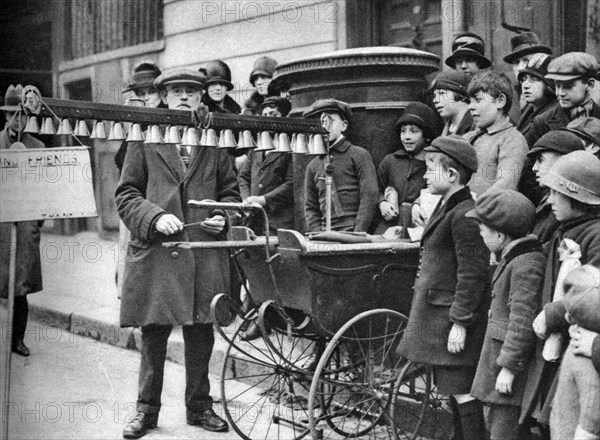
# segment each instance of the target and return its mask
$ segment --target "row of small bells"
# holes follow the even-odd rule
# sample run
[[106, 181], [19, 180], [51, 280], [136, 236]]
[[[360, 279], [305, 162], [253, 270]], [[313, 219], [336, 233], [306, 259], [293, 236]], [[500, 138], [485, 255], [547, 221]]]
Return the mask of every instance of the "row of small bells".
[[228, 129], [222, 130], [218, 137], [215, 129], [203, 129], [199, 137], [197, 128], [191, 127], [184, 127], [182, 136], [178, 126], [170, 126], [166, 128], [164, 138], [158, 125], [150, 125], [147, 132], [143, 133], [140, 124], [133, 123], [127, 135], [121, 122], [114, 122], [111, 126], [107, 136], [104, 122], [100, 121], [96, 122], [90, 134], [85, 120], [76, 121], [74, 130], [68, 119], [63, 119], [56, 131], [51, 117], [44, 118], [40, 129], [36, 116], [30, 116], [24, 131], [28, 133], [47, 135], [73, 135], [79, 137], [88, 137], [92, 139], [105, 139], [111, 141], [142, 141], [147, 144], [175, 144], [187, 146], [201, 146], [240, 150], [253, 149], [257, 151], [266, 151], [273, 150], [278, 152], [314, 155], [326, 154], [325, 140], [321, 134], [314, 134], [294, 133], [290, 139], [287, 133], [281, 133], [273, 135], [267, 131], [259, 132], [256, 142], [250, 130], [240, 132], [237, 142], [232, 130]]

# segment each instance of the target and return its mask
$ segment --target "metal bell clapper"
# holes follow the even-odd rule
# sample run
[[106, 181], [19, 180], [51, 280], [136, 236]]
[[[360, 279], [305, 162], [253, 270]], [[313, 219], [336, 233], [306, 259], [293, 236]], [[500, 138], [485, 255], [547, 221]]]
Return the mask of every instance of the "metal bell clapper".
[[277, 152], [286, 153], [292, 152], [292, 150], [289, 137], [287, 133], [281, 133], [278, 135], [278, 139]]
[[197, 129], [194, 127], [187, 127], [189, 128], [185, 129], [184, 134], [181, 141], [181, 145], [188, 146], [196, 147], [200, 145], [199, 144]]
[[65, 119], [61, 120], [58, 130], [55, 135], [71, 135], [73, 134], [73, 130], [72, 128], [69, 120], [65, 118]]
[[313, 148], [311, 152], [311, 155], [323, 155], [327, 153], [324, 142], [323, 137], [321, 134], [316, 134], [314, 135]]
[[275, 148], [273, 144], [273, 141], [269, 132], [268, 131], [264, 131], [260, 133], [260, 144], [256, 151], [267, 151], [274, 150]]
[[41, 131], [40, 130], [39, 124], [36, 116], [29, 116], [28, 121], [24, 130], [25, 133], [30, 133], [37, 134]]
[[114, 122], [111, 127], [107, 140], [112, 141], [122, 141], [126, 139], [127, 137], [125, 131], [121, 122]]
[[146, 144], [159, 144], [163, 143], [163, 139], [160, 131], [160, 127], [157, 125], [152, 125], [148, 128], [148, 132], [146, 138], [144, 142]]
[[127, 138], [126, 140], [127, 142], [144, 141], [144, 138], [140, 124], [134, 123], [132, 125]]
[[309, 152], [307, 142], [307, 138], [306, 134], [302, 133], [298, 133], [296, 139], [295, 145], [295, 149], [292, 151], [296, 154], [308, 154]]
[[97, 121], [94, 125], [92, 131], [90, 135], [90, 139], [106, 139], [106, 134], [105, 125], [103, 121]]
[[84, 120], [78, 120], [75, 125], [74, 134], [75, 136], [80, 137], [89, 137], [90, 133], [88, 129], [87, 124]]

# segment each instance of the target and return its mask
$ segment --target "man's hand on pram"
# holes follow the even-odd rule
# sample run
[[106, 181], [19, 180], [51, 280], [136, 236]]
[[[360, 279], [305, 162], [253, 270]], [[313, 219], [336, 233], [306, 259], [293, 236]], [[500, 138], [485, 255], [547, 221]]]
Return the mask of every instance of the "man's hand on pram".
[[217, 235], [221, 233], [225, 227], [226, 221], [223, 215], [215, 215], [206, 219], [200, 223], [200, 228], [206, 232], [213, 235]]

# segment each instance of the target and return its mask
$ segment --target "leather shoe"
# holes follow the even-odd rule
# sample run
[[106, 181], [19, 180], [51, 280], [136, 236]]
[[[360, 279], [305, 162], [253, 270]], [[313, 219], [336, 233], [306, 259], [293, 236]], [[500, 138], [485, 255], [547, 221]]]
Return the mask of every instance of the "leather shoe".
[[139, 411], [133, 419], [127, 424], [123, 430], [123, 437], [126, 438], [134, 438], [134, 439], [142, 437], [147, 434], [147, 430], [156, 428], [158, 419], [158, 413], [154, 414], [149, 414]]
[[21, 340], [12, 344], [12, 352], [24, 357], [28, 357], [30, 354], [28, 347], [24, 344], [25, 343]]
[[206, 430], [216, 432], [226, 432], [230, 429], [228, 423], [216, 414], [213, 409], [209, 409], [201, 412], [195, 412], [187, 411], [187, 424], [201, 427]]

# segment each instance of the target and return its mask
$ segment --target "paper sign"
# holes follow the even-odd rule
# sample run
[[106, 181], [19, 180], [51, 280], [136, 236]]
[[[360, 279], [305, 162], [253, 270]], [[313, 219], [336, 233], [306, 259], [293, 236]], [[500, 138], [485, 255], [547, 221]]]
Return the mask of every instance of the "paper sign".
[[59, 148], [11, 150], [5, 149], [0, 150], [0, 222], [14, 222], [36, 220], [93, 217], [98, 216], [94, 197], [91, 164], [87, 147], [65, 147]]

